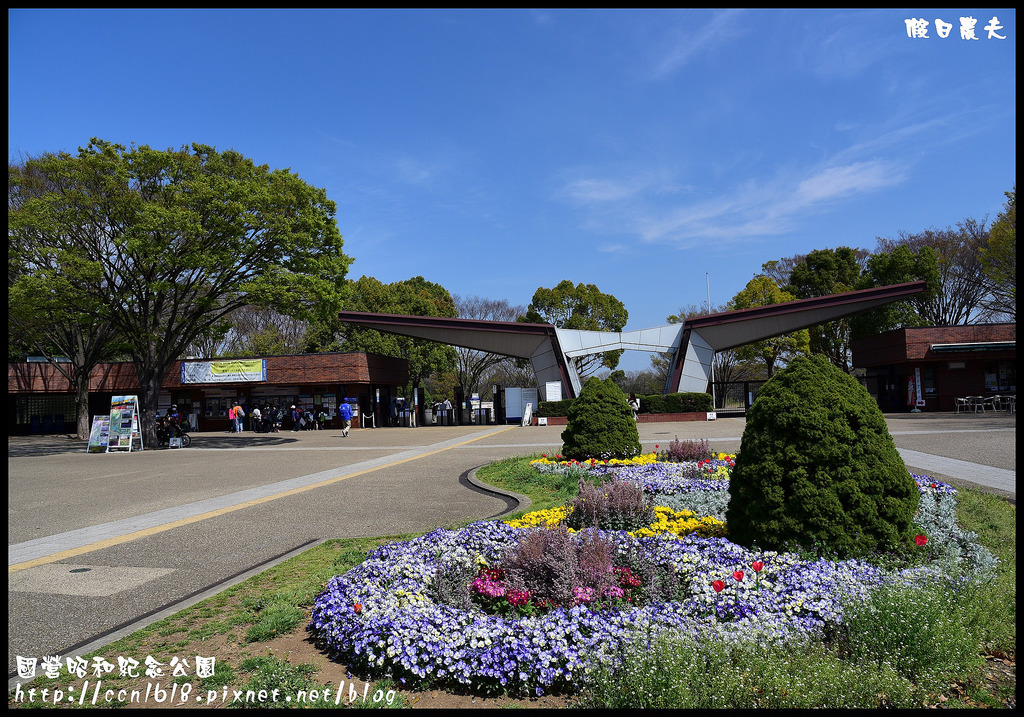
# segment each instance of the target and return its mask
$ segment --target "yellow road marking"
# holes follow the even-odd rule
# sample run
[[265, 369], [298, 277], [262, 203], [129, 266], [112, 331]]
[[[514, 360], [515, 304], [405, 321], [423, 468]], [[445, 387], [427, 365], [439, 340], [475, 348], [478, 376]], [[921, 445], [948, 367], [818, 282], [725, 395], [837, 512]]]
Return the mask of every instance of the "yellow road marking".
[[322, 487], [354, 477], [416, 460], [443, 452], [507, 430], [516, 426], [506, 426], [500, 430], [479, 435], [456, 444], [378, 466], [331, 478], [312, 484], [244, 502], [175, 521], [111, 538], [15, 564], [9, 566], [9, 574], [106, 548], [129, 542], [211, 518]]

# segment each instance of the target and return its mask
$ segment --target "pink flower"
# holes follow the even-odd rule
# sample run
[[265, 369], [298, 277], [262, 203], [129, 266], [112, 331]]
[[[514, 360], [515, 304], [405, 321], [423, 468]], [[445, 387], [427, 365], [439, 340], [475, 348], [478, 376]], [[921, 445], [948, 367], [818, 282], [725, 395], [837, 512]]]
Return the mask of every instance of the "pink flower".
[[591, 602], [595, 596], [595, 592], [592, 588], [581, 586], [573, 587], [573, 595], [578, 603], [582, 603]]
[[623, 597], [626, 593], [620, 587], [616, 586], [608, 586], [604, 591], [604, 596], [614, 599], [618, 599]]
[[478, 594], [488, 597], [497, 598], [505, 595], [505, 586], [499, 582], [493, 581], [487, 577], [482, 576], [475, 579], [471, 585], [471, 589]]
[[915, 538], [915, 543], [919, 546], [924, 546], [927, 542], [927, 537], [924, 535], [917, 535]]
[[507, 599], [510, 604], [514, 606], [522, 606], [527, 603], [531, 595], [529, 591], [510, 590], [507, 596]]
[[716, 593], [720, 593], [724, 589], [725, 585], [723, 581], [717, 580], [712, 583], [712, 586]]
[[735, 580], [740, 581], [742, 581], [744, 576], [744, 572], [740, 570], [738, 570], [733, 572], [733, 576]]

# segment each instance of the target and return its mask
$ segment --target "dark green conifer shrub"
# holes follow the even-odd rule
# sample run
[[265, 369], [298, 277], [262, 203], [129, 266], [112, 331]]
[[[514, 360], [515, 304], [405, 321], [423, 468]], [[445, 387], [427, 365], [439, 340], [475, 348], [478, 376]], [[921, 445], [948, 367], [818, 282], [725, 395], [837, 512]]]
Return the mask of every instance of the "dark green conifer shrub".
[[641, 447], [635, 422], [624, 393], [613, 382], [592, 378], [585, 383], [579, 396], [574, 401], [568, 413], [568, 423], [561, 435], [563, 442], [562, 455], [570, 459], [583, 460], [592, 458], [603, 460], [614, 458], [630, 458], [641, 453]]
[[920, 494], [889, 434], [884, 418], [874, 399], [858, 381], [819, 356], [797, 358], [762, 387], [748, 414], [740, 449], [730, 483], [730, 501], [726, 515], [729, 539], [741, 545], [776, 550], [798, 547], [837, 554], [842, 557], [867, 554], [875, 550], [904, 547], [912, 537], [912, 524]]

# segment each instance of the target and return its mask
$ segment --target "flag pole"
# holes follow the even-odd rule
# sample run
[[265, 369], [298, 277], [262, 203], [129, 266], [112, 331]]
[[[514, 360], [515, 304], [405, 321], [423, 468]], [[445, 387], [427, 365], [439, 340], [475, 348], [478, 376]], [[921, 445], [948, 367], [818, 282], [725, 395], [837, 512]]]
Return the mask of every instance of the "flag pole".
[[[716, 354], [713, 350], [711, 366], [711, 383], [713, 402], [712, 406], [714, 412], [717, 408], [716, 392], [714, 378], [714, 363]], [[709, 272], [706, 272], [707, 302], [707, 310], [709, 315], [711, 312], [710, 289], [709, 276]]]

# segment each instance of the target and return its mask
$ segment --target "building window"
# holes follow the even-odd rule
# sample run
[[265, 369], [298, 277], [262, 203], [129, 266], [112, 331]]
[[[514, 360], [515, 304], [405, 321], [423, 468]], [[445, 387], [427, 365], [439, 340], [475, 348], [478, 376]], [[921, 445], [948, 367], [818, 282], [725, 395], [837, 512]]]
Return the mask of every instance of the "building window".
[[921, 368], [922, 395], [926, 398], [933, 398], [937, 396], [936, 379], [936, 372], [934, 366], [925, 366]]
[[1011, 361], [1002, 360], [1000, 361], [991, 361], [985, 362], [985, 383], [986, 391], [995, 393], [1000, 392], [1015, 392], [1015, 364]]

